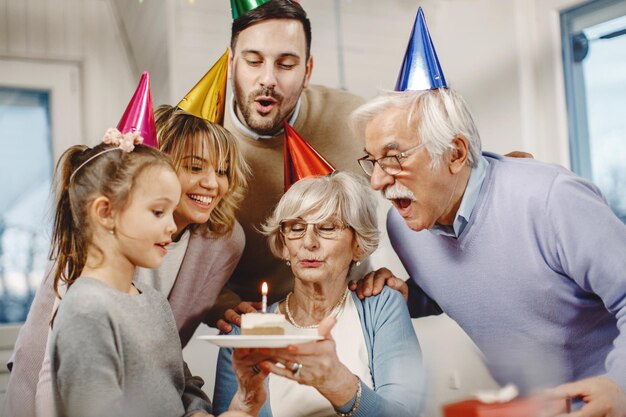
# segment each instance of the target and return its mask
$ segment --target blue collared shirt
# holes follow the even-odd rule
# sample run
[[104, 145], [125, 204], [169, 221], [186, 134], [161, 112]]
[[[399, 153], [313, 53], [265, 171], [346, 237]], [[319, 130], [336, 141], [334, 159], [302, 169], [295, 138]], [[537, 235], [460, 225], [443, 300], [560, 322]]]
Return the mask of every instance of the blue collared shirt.
[[472, 168], [467, 186], [452, 226], [441, 225], [436, 223], [429, 231], [437, 235], [442, 235], [457, 238], [461, 235], [469, 220], [479, 195], [480, 190], [486, 175], [488, 164], [487, 160], [481, 155], [476, 166]]
[[[236, 113], [235, 107], [236, 105], [235, 97], [232, 95], [231, 104], [229, 107], [229, 111], [231, 119], [233, 124], [236, 128], [247, 136], [255, 139], [256, 140], [264, 139], [268, 139], [282, 133], [284, 129], [282, 129], [275, 135], [261, 135], [253, 131], [241, 121], [239, 119]], [[301, 98], [299, 98], [295, 108], [293, 114], [289, 120], [289, 124], [293, 127], [298, 117], [301, 105]]]

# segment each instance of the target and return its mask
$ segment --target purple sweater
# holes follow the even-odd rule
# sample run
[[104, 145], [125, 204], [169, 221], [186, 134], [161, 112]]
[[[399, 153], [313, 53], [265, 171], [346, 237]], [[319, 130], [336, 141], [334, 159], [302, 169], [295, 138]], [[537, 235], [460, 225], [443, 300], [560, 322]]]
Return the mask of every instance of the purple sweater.
[[412, 232], [393, 207], [389, 212], [387, 226], [392, 244], [412, 279], [451, 317], [465, 330], [482, 351], [493, 376], [501, 383], [515, 383], [523, 392], [605, 373], [626, 390], [626, 227], [611, 211], [598, 189], [592, 184], [561, 167], [527, 159], [510, 159], [488, 153], [489, 167], [469, 223], [458, 239], [434, 235], [428, 231]]

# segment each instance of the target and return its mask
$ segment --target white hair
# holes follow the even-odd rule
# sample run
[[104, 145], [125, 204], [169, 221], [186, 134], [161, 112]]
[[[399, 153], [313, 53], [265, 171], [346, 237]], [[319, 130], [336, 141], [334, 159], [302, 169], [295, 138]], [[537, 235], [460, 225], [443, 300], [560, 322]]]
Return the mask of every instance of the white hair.
[[377, 115], [391, 108], [398, 108], [408, 110], [407, 124], [425, 146], [432, 160], [431, 168], [436, 168], [441, 162], [446, 151], [453, 149], [452, 142], [456, 137], [462, 136], [466, 138], [469, 144], [468, 164], [472, 167], [476, 165], [481, 154], [481, 143], [478, 131], [468, 107], [462, 97], [453, 90], [440, 88], [432, 90], [397, 92], [392, 92], [372, 99], [355, 110], [350, 117], [350, 122], [353, 132], [360, 137], [364, 137], [365, 128]]
[[327, 176], [306, 178], [298, 181], [284, 194], [271, 215], [262, 226], [262, 233], [268, 237], [268, 243], [273, 254], [278, 258], [282, 258], [284, 242], [280, 233], [280, 222], [285, 219], [300, 218], [309, 215], [315, 216], [308, 221], [317, 223], [336, 217], [349, 226], [353, 230], [363, 258], [367, 257], [377, 248], [379, 240], [379, 232], [377, 227], [376, 200], [372, 191], [363, 177], [349, 172], [338, 171]]

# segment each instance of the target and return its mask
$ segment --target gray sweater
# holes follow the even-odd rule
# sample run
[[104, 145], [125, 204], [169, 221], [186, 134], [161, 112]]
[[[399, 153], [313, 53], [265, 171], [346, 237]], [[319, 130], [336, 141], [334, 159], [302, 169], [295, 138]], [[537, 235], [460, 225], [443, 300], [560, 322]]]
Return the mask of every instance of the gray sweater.
[[146, 286], [140, 288], [141, 295], [132, 296], [121, 292], [98, 280], [82, 277], [70, 288], [60, 304], [52, 335], [51, 350], [53, 393], [58, 416], [78, 416], [82, 417], [101, 416], [161, 416], [166, 417], [185, 416], [201, 410], [210, 412], [210, 403], [201, 390], [203, 380], [191, 377], [183, 362], [180, 341], [172, 313], [166, 299], [154, 289]]

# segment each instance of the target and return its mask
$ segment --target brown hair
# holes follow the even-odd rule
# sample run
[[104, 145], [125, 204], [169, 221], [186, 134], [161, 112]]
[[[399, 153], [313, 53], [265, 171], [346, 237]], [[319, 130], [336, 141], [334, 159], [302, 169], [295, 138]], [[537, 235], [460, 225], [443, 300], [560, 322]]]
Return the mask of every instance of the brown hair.
[[177, 172], [184, 168], [182, 162], [186, 155], [202, 155], [206, 147], [212, 159], [211, 163], [216, 170], [226, 170], [229, 182], [229, 188], [213, 210], [206, 224], [202, 225], [192, 225], [192, 230], [206, 231], [216, 236], [221, 236], [231, 232], [235, 222], [235, 212], [245, 195], [247, 188], [247, 180], [250, 170], [241, 153], [236, 139], [230, 132], [221, 126], [192, 115], [181, 109], [167, 105], [162, 105], [155, 111], [155, 122], [160, 150], [171, 157], [175, 168]]
[[66, 283], [68, 288], [79, 278], [85, 265], [89, 248], [101, 251], [92, 241], [92, 231], [88, 213], [89, 203], [99, 196], [107, 196], [113, 209], [123, 209], [129, 200], [130, 194], [136, 179], [146, 168], [158, 166], [174, 169], [169, 158], [157, 150], [147, 146], [137, 145], [132, 152], [126, 152], [111, 145], [103, 143], [92, 148], [82, 145], [76, 145], [65, 151], [59, 160], [55, 170], [56, 202], [50, 259], [56, 261], [54, 271], [54, 290], [60, 298], [58, 287], [61, 281]]

